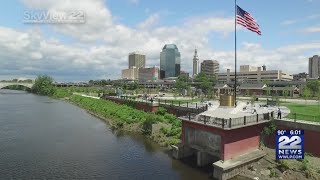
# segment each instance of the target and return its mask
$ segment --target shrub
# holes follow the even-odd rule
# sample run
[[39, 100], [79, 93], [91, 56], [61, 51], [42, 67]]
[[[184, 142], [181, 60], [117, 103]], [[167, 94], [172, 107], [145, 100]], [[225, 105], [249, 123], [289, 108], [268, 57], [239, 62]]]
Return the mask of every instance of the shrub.
[[152, 125], [158, 122], [169, 123], [172, 125], [171, 128], [165, 129], [164, 128], [160, 129], [163, 134], [168, 137], [171, 137], [175, 139], [179, 139], [181, 135], [181, 121], [177, 119], [174, 115], [169, 114], [165, 112], [165, 109], [161, 109], [156, 113], [150, 113], [138, 110], [132, 107], [125, 105], [120, 105], [110, 101], [99, 99], [101, 100], [89, 98], [76, 95], [72, 95], [69, 100], [83, 108], [91, 111], [97, 114], [106, 118], [110, 118], [112, 120], [114, 128], [122, 128], [125, 124], [138, 123], [142, 123], [142, 132], [147, 135], [151, 135], [152, 129]]
[[271, 169], [270, 172], [270, 178], [277, 177], [275, 178], [279, 177], [279, 176], [278, 172], [273, 169]]
[[49, 76], [45, 75], [39, 75], [35, 80], [35, 81], [31, 89], [31, 93], [32, 92], [36, 94], [42, 95], [51, 96], [55, 93], [56, 89], [53, 85], [53, 78]]
[[281, 172], [287, 171], [286, 170], [290, 169], [289, 166], [288, 161], [284, 160], [278, 160], [278, 164], [279, 162], [278, 167]]
[[148, 114], [144, 122], [143, 121], [143, 126], [142, 130], [143, 128], [143, 133], [149, 135], [151, 134], [152, 130], [152, 123], [153, 125], [156, 121], [156, 119], [155, 115], [151, 114]]
[[166, 135], [168, 134], [169, 129], [167, 128], [161, 127], [160, 130], [160, 132]]
[[156, 112], [157, 116], [158, 115], [164, 116], [167, 112], [167, 110], [165, 108], [161, 107], [160, 106]]
[[305, 171], [309, 169], [308, 164], [309, 160], [308, 162], [308, 158], [307, 160], [305, 156], [305, 160], [304, 158], [301, 162], [302, 163], [301, 166], [301, 170]]

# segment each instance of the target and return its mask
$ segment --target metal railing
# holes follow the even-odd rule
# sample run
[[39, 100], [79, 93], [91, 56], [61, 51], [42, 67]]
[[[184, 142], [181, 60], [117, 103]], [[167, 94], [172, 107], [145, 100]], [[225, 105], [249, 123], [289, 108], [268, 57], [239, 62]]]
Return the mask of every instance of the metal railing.
[[217, 127], [224, 129], [228, 129], [238, 127], [255, 124], [262, 122], [271, 120], [274, 116], [273, 112], [269, 113], [259, 114], [257, 114], [249, 116], [240, 117], [236, 118], [221, 118], [203, 115], [199, 115], [188, 113], [190, 114], [179, 117], [182, 118], [186, 120], [193, 121], [205, 124], [206, 125]]
[[320, 122], [320, 115], [309, 115], [297, 113], [292, 112], [294, 113], [292, 113], [288, 114], [285, 118], [291, 119], [295, 121], [295, 122], [300, 120], [305, 121], [316, 122]]
[[198, 109], [196, 108], [201, 108], [205, 106], [209, 106], [205, 103], [199, 103], [197, 102], [195, 103], [187, 101], [173, 100], [168, 100], [164, 99], [164, 100], [159, 99], [155, 102], [158, 102], [159, 105], [172, 105], [182, 107], [193, 108]]

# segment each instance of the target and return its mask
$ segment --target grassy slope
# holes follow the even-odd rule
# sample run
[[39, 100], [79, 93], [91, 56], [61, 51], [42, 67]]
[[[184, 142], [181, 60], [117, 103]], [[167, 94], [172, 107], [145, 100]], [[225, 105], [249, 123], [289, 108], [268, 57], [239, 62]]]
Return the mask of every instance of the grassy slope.
[[320, 122], [320, 113], [318, 105], [312, 105], [294, 104], [287, 104], [286, 106], [290, 109], [291, 113], [288, 117], [289, 118], [294, 118], [294, 114], [292, 113], [297, 113], [297, 120], [304, 120]]
[[[120, 105], [106, 100], [94, 99], [80, 96], [76, 95], [72, 95], [69, 100], [73, 103], [104, 119], [108, 121], [111, 125], [114, 128], [140, 132], [145, 134], [150, 137], [161, 145], [165, 145], [176, 144], [180, 142], [181, 130], [181, 121], [179, 120], [173, 115], [163, 112], [160, 114], [150, 113], [138, 110], [134, 108], [130, 107], [130, 104], [126, 105]], [[151, 133], [152, 130], [151, 125], [159, 122], [165, 124], [172, 126], [169, 128], [165, 128], [161, 129], [158, 133], [154, 134]]]

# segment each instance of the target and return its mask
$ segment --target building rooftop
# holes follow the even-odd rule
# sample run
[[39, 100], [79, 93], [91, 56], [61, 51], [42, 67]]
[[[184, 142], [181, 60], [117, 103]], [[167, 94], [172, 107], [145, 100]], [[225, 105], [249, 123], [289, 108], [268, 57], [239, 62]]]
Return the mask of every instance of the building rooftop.
[[216, 60], [203, 60], [203, 62], [210, 62], [218, 64], [220, 63]]
[[163, 47], [163, 51], [165, 49], [178, 49], [176, 45], [174, 44], [167, 44]]
[[242, 89], [262, 89], [268, 86], [263, 83], [243, 83], [241, 84], [240, 84], [239, 88]]
[[134, 52], [129, 53], [129, 55], [137, 54], [140, 55], [144, 55], [142, 52], [136, 51]]

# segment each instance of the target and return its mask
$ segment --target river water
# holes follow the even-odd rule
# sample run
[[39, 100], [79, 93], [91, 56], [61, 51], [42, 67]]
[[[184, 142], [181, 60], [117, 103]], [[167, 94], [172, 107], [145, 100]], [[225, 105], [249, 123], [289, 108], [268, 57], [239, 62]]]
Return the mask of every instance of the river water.
[[112, 131], [104, 122], [90, 115], [80, 108], [65, 102], [18, 91], [0, 90], [0, 179], [111, 179], [210, 179], [207, 171], [193, 168], [193, 163], [184, 163], [172, 159], [167, 152], [156, 144], [151, 142], [140, 135], [117, 132]]
[[102, 121], [88, 114], [85, 110], [65, 102], [31, 94], [22, 91], [0, 90], [0, 179], [106, 179], [110, 180], [117, 179], [138, 179], [151, 179], [182, 179], [191, 180], [210, 179], [209, 176], [210, 171], [202, 169], [195, 168], [195, 161], [191, 160], [186, 162], [172, 159], [169, 152], [140, 135], [117, 132], [113, 131]]

